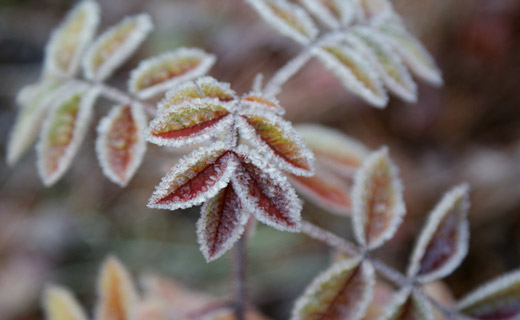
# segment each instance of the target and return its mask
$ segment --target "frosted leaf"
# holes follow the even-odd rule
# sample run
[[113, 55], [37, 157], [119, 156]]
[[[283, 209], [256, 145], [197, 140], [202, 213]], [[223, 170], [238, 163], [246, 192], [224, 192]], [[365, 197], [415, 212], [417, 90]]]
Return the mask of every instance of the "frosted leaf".
[[423, 283], [428, 282], [442, 278], [451, 273], [463, 260], [467, 253], [469, 238], [469, 230], [467, 218], [467, 213], [469, 206], [468, 194], [469, 192], [469, 185], [463, 184], [454, 188], [445, 194], [441, 200], [429, 215], [426, 224], [423, 228], [413, 251], [408, 271], [408, 277], [417, 277], [418, 281]]
[[315, 175], [311, 177], [302, 177], [293, 175], [289, 175], [289, 180], [296, 190], [298, 192], [317, 205], [330, 212], [344, 216], [350, 213], [351, 209], [350, 189], [351, 185], [346, 180], [346, 179], [331, 171], [319, 165], [319, 162], [316, 166]]
[[393, 236], [401, 222], [406, 210], [403, 199], [403, 188], [401, 182], [398, 177], [398, 170], [389, 157], [387, 148], [383, 148], [373, 153], [364, 161], [363, 165], [356, 173], [352, 190], [352, 210], [354, 233], [358, 242], [369, 249], [374, 249], [379, 247]]
[[229, 152], [226, 146], [222, 141], [214, 142], [211, 147], [203, 147], [182, 158], [170, 171], [162, 180], [149, 200], [148, 205], [151, 208], [174, 210], [181, 208], [186, 208], [201, 204], [211, 198], [217, 195], [218, 191], [226, 187], [237, 166], [236, 156], [231, 152]]
[[255, 217], [260, 221], [275, 228], [283, 231], [298, 232], [300, 229], [300, 225], [302, 205], [295, 192], [288, 182], [285, 176], [278, 170], [270, 165], [256, 153], [244, 145], [242, 145], [235, 149], [239, 158], [240, 162], [232, 179], [233, 186], [244, 208], [248, 208]]
[[430, 302], [425, 299], [411, 290], [411, 288], [403, 288], [394, 297], [383, 313], [379, 320], [434, 320], [434, 313], [432, 308]]
[[343, 85], [353, 93], [359, 96], [372, 105], [379, 108], [384, 108], [388, 102], [388, 98], [377, 72], [371, 64], [358, 52], [351, 46], [344, 44], [335, 44], [332, 40], [330, 44], [326, 44], [321, 47], [317, 47], [313, 48], [312, 53], [341, 81]]
[[159, 110], [171, 108], [180, 105], [186, 104], [193, 100], [204, 98], [213, 98], [217, 99], [222, 103], [229, 105], [236, 99], [236, 93], [231, 89], [228, 83], [219, 82], [211, 77], [207, 76], [194, 81], [186, 82], [179, 85], [166, 93], [165, 97], [158, 105]]
[[228, 184], [228, 186], [219, 191], [217, 195], [204, 203], [201, 210], [201, 216], [197, 224], [197, 235], [201, 250], [207, 262], [209, 262], [217, 259], [230, 249], [232, 245], [236, 242], [244, 231], [244, 227], [248, 220], [249, 216], [242, 208], [240, 200], [233, 188], [232, 184]]
[[457, 305], [457, 311], [474, 319], [489, 319], [512, 320], [517, 319], [520, 315], [520, 272], [519, 270], [501, 276], [481, 286], [463, 298]]
[[318, 34], [318, 30], [309, 16], [300, 6], [285, 0], [246, 0], [269, 25], [284, 35], [302, 44], [306, 44], [315, 39]]
[[228, 109], [215, 98], [196, 98], [175, 108], [161, 109], [158, 116], [150, 122], [149, 127], [146, 132], [146, 139], [150, 142], [155, 144], [176, 147], [202, 142], [218, 135], [230, 127], [234, 121], [233, 117]]
[[109, 257], [103, 264], [99, 278], [98, 285], [98, 300], [95, 313], [95, 320], [111, 320], [116, 319], [129, 320], [134, 319], [138, 300], [138, 296], [132, 280], [126, 268], [114, 257]]
[[318, 162], [323, 164], [338, 174], [349, 177], [360, 167], [364, 159], [370, 154], [370, 150], [360, 142], [352, 138], [337, 130], [331, 129], [324, 126], [312, 124], [302, 124], [294, 126], [296, 130], [314, 154]]
[[129, 58], [145, 39], [154, 27], [148, 14], [141, 14], [135, 16], [126, 18], [100, 35], [88, 49], [83, 60], [83, 67], [86, 78], [92, 80], [100, 81], [104, 80], [108, 77]]
[[77, 5], [69, 12], [64, 20], [56, 30], [52, 34], [45, 50], [44, 73], [54, 74], [62, 76], [73, 76], [78, 71], [81, 57], [86, 48], [89, 44], [94, 36], [99, 22], [99, 5], [94, 1], [88, 0], [84, 0]]
[[256, 110], [254, 109], [269, 111], [278, 114], [283, 115], [285, 112], [284, 108], [280, 106], [279, 101], [275, 98], [266, 98], [260, 93], [252, 92], [242, 97], [241, 104], [242, 108], [247, 109]]
[[357, 0], [364, 12], [366, 19], [370, 19], [378, 15], [383, 15], [394, 14], [394, 10], [393, 10], [391, 2], [388, 0]]
[[45, 319], [50, 320], [87, 320], [86, 315], [74, 296], [66, 289], [64, 288], [52, 285], [47, 287], [43, 295], [43, 304], [45, 316]]
[[375, 281], [374, 271], [372, 265], [368, 262], [360, 262], [359, 259], [354, 258], [341, 261], [337, 263], [317, 277], [305, 291], [302, 297], [298, 299], [292, 312], [291, 320], [313, 320], [317, 319], [328, 320], [357, 320], [363, 317], [372, 298]]
[[52, 100], [56, 98], [56, 93], [59, 87], [58, 83], [51, 81], [45, 81], [23, 88], [17, 97], [17, 102], [22, 105], [9, 138], [7, 149], [7, 162], [10, 166], [17, 162], [20, 157], [25, 153], [35, 140], [41, 127], [42, 121], [51, 104]]
[[96, 89], [88, 89], [84, 86], [68, 85], [60, 89], [59, 98], [52, 102], [52, 107], [43, 125], [41, 136], [37, 146], [38, 166], [38, 171], [45, 185], [49, 186], [55, 183], [67, 170], [79, 148], [84, 138], [91, 120], [93, 105], [100, 91]]
[[376, 23], [380, 35], [382, 35], [389, 45], [400, 55], [404, 62], [411, 70], [414, 74], [433, 85], [441, 86], [443, 82], [441, 72], [428, 52], [418, 40], [406, 30], [399, 19], [394, 17], [378, 19]]
[[186, 81], [198, 78], [206, 74], [213, 65], [216, 59], [214, 55], [209, 54], [199, 49], [193, 48], [182, 48], [169, 52], [150, 58], [141, 62], [137, 68], [131, 72], [128, 88], [141, 99], [147, 99], [170, 89]]
[[302, 0], [303, 5], [323, 23], [332, 28], [338, 28], [343, 25], [348, 25], [354, 19], [356, 11], [356, 4], [351, 0]]
[[146, 143], [143, 132], [146, 127], [146, 117], [141, 105], [134, 104], [132, 105], [120, 105], [113, 108], [108, 115], [101, 120], [97, 129], [98, 135], [96, 142], [96, 149], [98, 158], [104, 174], [112, 181], [122, 186], [126, 186], [141, 163], [146, 150]]
[[351, 34], [347, 35], [349, 43], [355, 47], [360, 52], [371, 59], [378, 70], [384, 83], [389, 90], [405, 101], [413, 103], [417, 101], [417, 87], [411, 76], [398, 55], [386, 43], [385, 39], [368, 27], [357, 27]]
[[275, 163], [280, 168], [295, 175], [306, 176], [310, 176], [314, 174], [314, 156], [294, 129], [291, 123], [271, 113], [257, 111], [254, 113], [242, 114], [237, 120], [240, 129], [240, 133], [244, 138], [253, 143], [255, 147], [260, 153], [268, 155]]

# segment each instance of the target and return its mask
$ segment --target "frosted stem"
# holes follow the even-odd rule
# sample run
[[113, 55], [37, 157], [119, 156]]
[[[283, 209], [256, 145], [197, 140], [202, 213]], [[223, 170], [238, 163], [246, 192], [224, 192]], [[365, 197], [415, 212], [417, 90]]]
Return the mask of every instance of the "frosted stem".
[[305, 65], [312, 57], [310, 48], [305, 48], [305, 49], [279, 69], [269, 81], [266, 85], [264, 89], [264, 93], [269, 96], [275, 96], [281, 92], [281, 87]]
[[235, 288], [235, 301], [234, 305], [235, 319], [238, 320], [245, 320], [245, 316], [247, 304], [247, 297], [246, 274], [245, 268], [246, 264], [246, 247], [245, 243], [248, 235], [242, 235], [242, 237], [238, 240], [234, 246], [233, 255], [233, 277]]

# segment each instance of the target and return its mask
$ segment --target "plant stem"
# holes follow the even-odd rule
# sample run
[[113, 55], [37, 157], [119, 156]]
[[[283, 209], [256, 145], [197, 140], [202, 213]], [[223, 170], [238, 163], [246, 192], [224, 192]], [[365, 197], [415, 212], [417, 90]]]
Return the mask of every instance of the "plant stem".
[[[413, 286], [415, 290], [431, 303], [431, 304], [445, 315], [447, 319], [471, 319], [466, 316], [458, 314], [455, 310], [443, 305], [425, 293], [420, 288], [421, 284], [414, 281], [382, 261], [378, 259], [365, 255], [365, 259], [371, 262], [378, 274], [398, 287]], [[361, 248], [338, 236], [309, 222], [302, 221], [301, 232], [316, 240], [320, 241], [331, 247], [353, 256], [363, 255], [364, 252]]]
[[244, 234], [236, 243], [234, 246], [233, 255], [233, 277], [235, 288], [235, 301], [234, 305], [235, 319], [238, 320], [245, 320], [246, 309], [247, 305], [247, 297], [246, 274], [246, 244], [247, 234]]
[[264, 89], [264, 93], [269, 96], [274, 96], [278, 95], [281, 91], [281, 86], [285, 83], [293, 76], [310, 60], [312, 56], [310, 52], [310, 48], [305, 48], [305, 49], [279, 69], [269, 81], [266, 85]]

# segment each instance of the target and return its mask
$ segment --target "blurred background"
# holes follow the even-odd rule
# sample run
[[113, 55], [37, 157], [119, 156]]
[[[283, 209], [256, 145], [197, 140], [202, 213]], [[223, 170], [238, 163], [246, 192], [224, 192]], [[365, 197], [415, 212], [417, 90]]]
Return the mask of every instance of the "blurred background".
[[[315, 60], [310, 63], [287, 84], [279, 98], [288, 111], [287, 118], [295, 123], [312, 122], [335, 128], [363, 142], [371, 148], [388, 145], [400, 169], [404, 184], [408, 215], [397, 235], [378, 254], [392, 266], [404, 270], [408, 255], [426, 215], [446, 189], [465, 180], [472, 185], [470, 219], [472, 235], [469, 255], [458, 270], [445, 280], [457, 298], [480, 283], [506, 271], [520, 267], [520, 2], [516, 0], [422, 0], [394, 0], [394, 5], [413, 34], [417, 35], [435, 58], [444, 75], [445, 87], [435, 88], [419, 83], [419, 99], [416, 105], [405, 104], [394, 98], [384, 111], [373, 109], [347, 92], [335, 78]], [[108, 253], [116, 254], [135, 275], [151, 270], [176, 279], [189, 287], [225, 296], [231, 290], [229, 255], [207, 265], [198, 249], [195, 233], [195, 223], [199, 216], [199, 208], [174, 213], [146, 208], [147, 199], [168, 167], [179, 156], [150, 145], [143, 165], [127, 188], [121, 189], [103, 177], [94, 155], [94, 126], [70, 170], [60, 182], [51, 188], [44, 188], [37, 175], [33, 150], [11, 169], [0, 161], [0, 319], [12, 320], [41, 319], [39, 296], [45, 283], [54, 282], [70, 287], [87, 307], [93, 306], [98, 265]], [[143, 58], [182, 46], [197, 46], [217, 55], [218, 61], [210, 74], [220, 80], [230, 82], [238, 93], [248, 92], [256, 72], [262, 72], [267, 78], [300, 50], [299, 46], [270, 28], [241, 0], [98, 0], [102, 8], [102, 30], [130, 14], [147, 11], [157, 27], [140, 51], [109, 81], [115, 86], [124, 88], [130, 70]], [[0, 158], [5, 159], [5, 145], [17, 111], [14, 99], [19, 88], [38, 80], [44, 47], [50, 33], [74, 2], [62, 0], [0, 0]], [[314, 277], [329, 264], [331, 254], [326, 247], [302, 235], [279, 232], [263, 225], [259, 225], [250, 241], [248, 270], [250, 298], [266, 316], [286, 320], [294, 300]], [[306, 202], [303, 217], [350, 239], [349, 221], [329, 214]], [[107, 102], [97, 105], [96, 118], [102, 117], [110, 106]]]

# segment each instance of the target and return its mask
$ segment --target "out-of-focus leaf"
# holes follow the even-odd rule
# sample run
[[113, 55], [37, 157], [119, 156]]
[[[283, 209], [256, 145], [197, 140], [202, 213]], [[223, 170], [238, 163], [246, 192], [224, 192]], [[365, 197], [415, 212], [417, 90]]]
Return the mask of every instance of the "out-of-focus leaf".
[[201, 217], [197, 224], [197, 234], [202, 253], [208, 262], [215, 260], [227, 252], [238, 239], [244, 231], [244, 226], [247, 222], [249, 216], [243, 209], [239, 199], [231, 183], [228, 186], [223, 189], [214, 197], [205, 202], [201, 210]]
[[411, 76], [399, 57], [386, 43], [383, 37], [376, 33], [371, 29], [367, 27], [360, 27], [355, 29], [352, 33], [347, 36], [348, 41], [366, 56], [370, 58], [377, 67], [386, 86], [389, 90], [405, 101], [410, 102], [416, 102], [417, 98], [417, 87]]
[[283, 174], [275, 168], [271, 166], [262, 158], [243, 144], [236, 149], [240, 162], [236, 172], [232, 178], [233, 187], [241, 201], [243, 208], [247, 208], [260, 221], [275, 228], [283, 231], [298, 232], [300, 229], [300, 216], [302, 205], [295, 192]]
[[68, 168], [73, 158], [79, 149], [89, 125], [92, 113], [93, 105], [99, 93], [98, 89], [89, 89], [82, 86], [68, 85], [60, 88], [60, 93], [56, 93], [59, 98], [52, 102], [53, 106], [44, 124], [37, 148], [38, 154], [38, 171], [45, 185], [49, 186], [55, 183], [64, 173]]
[[237, 166], [236, 156], [227, 149], [226, 145], [222, 142], [216, 142], [210, 147], [202, 147], [181, 159], [162, 180], [149, 200], [148, 207], [155, 208], [174, 210], [181, 208], [186, 208], [200, 204], [217, 195], [217, 193], [227, 185]]
[[365, 158], [369, 155], [370, 150], [360, 142], [346, 135], [339, 131], [322, 126], [313, 124], [303, 124], [295, 126], [296, 131], [303, 139], [307, 145], [315, 155], [316, 159], [321, 163], [332, 169], [337, 173], [349, 177], [360, 167]]
[[343, 85], [353, 93], [359, 96], [372, 105], [379, 108], [384, 108], [388, 101], [388, 97], [377, 72], [368, 60], [361, 55], [355, 48], [347, 44], [337, 44], [337, 41], [331, 41], [330, 43], [313, 49], [313, 54], [341, 81]]
[[357, 9], [354, 1], [348, 0], [302, 0], [305, 7], [323, 23], [332, 28], [338, 28], [343, 25], [348, 25], [355, 18]]
[[474, 319], [483, 319], [510, 320], [517, 319], [520, 315], [520, 272], [518, 270], [499, 277], [485, 284], [473, 291], [461, 300], [457, 305], [457, 311]]
[[363, 10], [367, 19], [373, 18], [374, 16], [386, 14], [394, 14], [393, 10], [390, 0], [357, 0], [359, 4]]
[[379, 247], [394, 235], [406, 211], [403, 199], [403, 190], [402, 185], [398, 177], [398, 170], [389, 157], [387, 148], [383, 148], [369, 156], [355, 175], [354, 184], [352, 190], [352, 211], [354, 231], [357, 241], [361, 244], [369, 249], [373, 249]]
[[101, 120], [97, 130], [98, 134], [96, 143], [96, 147], [98, 158], [104, 173], [110, 180], [122, 186], [126, 186], [140, 165], [146, 150], [146, 143], [143, 132], [146, 127], [146, 117], [141, 105], [134, 104], [132, 105], [121, 105], [113, 108], [109, 114]]
[[259, 93], [252, 92], [242, 97], [241, 104], [242, 108], [257, 109], [273, 112], [282, 115], [286, 112], [280, 105], [278, 101], [274, 98], [267, 98], [263, 96]]
[[220, 82], [211, 77], [207, 76], [194, 81], [186, 82], [167, 92], [166, 96], [159, 105], [159, 110], [167, 109], [174, 106], [186, 104], [195, 99], [208, 98], [213, 98], [217, 99], [222, 103], [230, 103], [236, 99], [236, 95], [234, 91], [230, 89], [229, 84]]
[[407, 31], [398, 17], [393, 15], [387, 18], [378, 19], [377, 26], [381, 35], [385, 38], [387, 42], [401, 57], [406, 65], [419, 77], [433, 85], [442, 85], [443, 82], [441, 73], [439, 69], [436, 65], [432, 57], [419, 41]]
[[433, 314], [434, 315], [430, 302], [425, 299], [411, 290], [411, 288], [405, 288], [398, 292], [395, 296], [379, 319], [380, 320], [434, 320]]
[[465, 183], [447, 192], [431, 213], [419, 237], [416, 245], [412, 254], [408, 272], [408, 277], [416, 277], [421, 282], [428, 282], [442, 278], [448, 275], [459, 265], [466, 255], [468, 247], [469, 237], [469, 230], [467, 218], [467, 213], [469, 206], [468, 193], [470, 188]]
[[142, 61], [136, 69], [131, 72], [129, 83], [129, 88], [131, 92], [136, 94], [139, 98], [146, 99], [168, 90], [185, 81], [191, 80], [205, 75], [215, 62], [215, 56], [195, 48], [181, 48], [174, 51], [162, 54], [158, 56]]
[[288, 37], [298, 42], [305, 44], [316, 38], [318, 31], [312, 20], [309, 16], [300, 6], [285, 0], [247, 0], [248, 2], [266, 22], [278, 31]]
[[373, 268], [369, 262], [361, 262], [356, 258], [340, 261], [316, 278], [306, 290], [303, 296], [298, 299], [292, 312], [291, 320], [313, 320], [317, 319], [330, 320], [357, 320], [363, 317], [372, 298], [375, 279]]
[[52, 34], [45, 51], [44, 74], [53, 74], [63, 76], [73, 76], [78, 70], [82, 54], [94, 36], [99, 22], [99, 6], [95, 1], [85, 0], [78, 4], [75, 8], [70, 11], [62, 23]]
[[97, 38], [87, 51], [83, 60], [83, 68], [86, 77], [91, 80], [102, 81], [112, 74], [114, 70], [121, 66], [135, 51], [153, 29], [153, 25], [149, 16], [145, 14], [141, 14], [136, 16], [126, 18], [118, 24], [110, 28]]
[[17, 102], [21, 105], [21, 109], [12, 130], [7, 147], [7, 164], [14, 165], [33, 143], [41, 127], [42, 121], [53, 99], [56, 98], [55, 94], [59, 87], [59, 83], [52, 81], [44, 81], [23, 88], [19, 93], [17, 97]]
[[197, 98], [183, 104], [175, 108], [163, 109], [155, 119], [151, 121], [146, 133], [146, 137], [149, 142], [159, 145], [164, 145], [176, 147], [197, 143], [204, 141], [219, 134], [232, 125], [234, 121], [232, 116], [227, 108], [227, 105], [214, 98]]
[[46, 318], [48, 320], [86, 320], [87, 318], [83, 310], [73, 295], [67, 290], [63, 288], [55, 286], [50, 286], [45, 289], [43, 298], [44, 298], [43, 304]]
[[293, 174], [303, 176], [311, 176], [314, 172], [314, 156], [294, 129], [291, 123], [271, 113], [257, 111], [245, 114], [238, 118], [237, 123], [240, 129], [240, 135], [255, 145], [260, 152], [266, 154], [276, 162], [277, 166]]
[[133, 320], [137, 309], [138, 296], [132, 280], [126, 268], [114, 257], [109, 257], [104, 263], [102, 267], [98, 285], [99, 295], [95, 315], [95, 320]]

